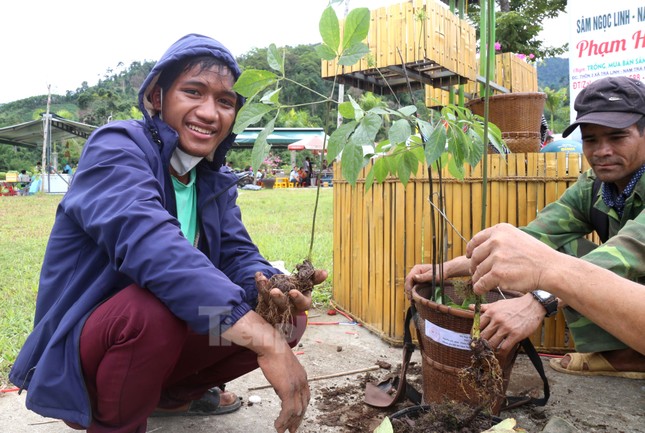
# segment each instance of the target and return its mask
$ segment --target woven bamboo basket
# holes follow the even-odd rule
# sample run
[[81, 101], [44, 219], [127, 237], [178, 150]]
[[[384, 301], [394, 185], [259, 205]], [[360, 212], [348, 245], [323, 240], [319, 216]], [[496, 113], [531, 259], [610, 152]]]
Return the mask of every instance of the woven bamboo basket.
[[538, 132], [503, 132], [502, 137], [510, 151], [514, 153], [532, 153], [539, 152], [541, 145], [541, 134]]
[[[538, 152], [541, 145], [540, 130], [546, 97], [546, 93], [536, 92], [519, 92], [517, 93], [497, 94], [489, 97], [489, 120], [500, 128], [504, 140], [510, 151], [514, 153], [523, 153]], [[484, 97], [469, 101], [466, 105], [474, 114], [484, 116]]]
[[[439, 403], [447, 399], [464, 403], [476, 408], [482, 404], [474, 389], [463, 383], [459, 376], [463, 369], [471, 365], [471, 351], [468, 346], [474, 315], [473, 311], [455, 308], [429, 300], [432, 289], [430, 285], [417, 285], [413, 291], [413, 301], [419, 315], [415, 324], [422, 357], [423, 397], [426, 404]], [[512, 350], [510, 355], [504, 358], [498, 357], [503, 376], [503, 393], [506, 392], [512, 369], [520, 345]], [[444, 294], [460, 305], [463, 299], [451, 282], [445, 282]], [[505, 396], [500, 396], [491, 408], [493, 414], [498, 415], [505, 400]], [[498, 293], [489, 292], [487, 302], [493, 302], [501, 297]]]

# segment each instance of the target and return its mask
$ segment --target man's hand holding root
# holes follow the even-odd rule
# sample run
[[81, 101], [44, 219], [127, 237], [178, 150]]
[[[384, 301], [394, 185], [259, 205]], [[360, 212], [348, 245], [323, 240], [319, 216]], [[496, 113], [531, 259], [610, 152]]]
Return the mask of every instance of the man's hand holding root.
[[476, 294], [483, 294], [498, 287], [504, 290], [526, 293], [540, 288], [541, 276], [545, 267], [549, 265], [549, 259], [558, 253], [545, 244], [509, 224], [499, 224], [482, 231], [475, 235], [467, 246], [466, 255], [470, 260], [470, 271], [472, 275], [473, 289]]
[[[255, 277], [256, 285], [259, 295], [267, 305], [272, 303], [281, 313], [290, 308], [292, 314], [295, 315], [302, 313], [310, 309], [312, 305], [311, 290], [305, 292], [301, 292], [297, 290], [291, 290], [284, 294], [280, 289], [272, 287], [270, 281], [260, 272], [256, 272]], [[314, 285], [317, 285], [325, 281], [328, 275], [326, 271], [318, 269], [314, 275]]]

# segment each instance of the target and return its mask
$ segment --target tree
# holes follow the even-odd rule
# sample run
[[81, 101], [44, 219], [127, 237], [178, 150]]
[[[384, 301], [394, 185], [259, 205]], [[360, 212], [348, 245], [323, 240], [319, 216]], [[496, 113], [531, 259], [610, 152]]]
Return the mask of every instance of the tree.
[[549, 127], [551, 131], [555, 131], [555, 125], [554, 121], [558, 111], [562, 108], [565, 101], [568, 97], [568, 88], [563, 88], [556, 90], [546, 87], [542, 90], [546, 95], [545, 108], [548, 113], [550, 117]]
[[292, 109], [279, 113], [276, 123], [276, 127], [301, 128], [316, 127], [320, 125], [321, 123], [320, 119], [312, 118], [309, 111], [300, 110]]
[[[333, 84], [322, 79], [320, 72], [320, 59], [316, 53], [313, 45], [299, 45], [295, 47], [279, 47], [280, 57], [284, 56], [284, 73], [290, 78], [284, 81], [280, 93], [283, 104], [300, 111], [306, 108], [309, 113], [311, 122], [315, 122], [314, 126], [323, 126], [321, 120], [326, 109], [325, 104], [315, 103], [320, 98], [316, 94], [329, 94]], [[255, 48], [248, 53], [238, 57], [237, 60], [243, 70], [265, 70], [270, 69], [267, 59], [268, 48]], [[335, 120], [335, 112], [330, 118]], [[302, 91], [306, 88], [314, 91]], [[280, 118], [276, 122], [279, 124]]]
[[[528, 55], [533, 54], [537, 60], [560, 55], [567, 51], [568, 44], [558, 47], [544, 47], [542, 41], [538, 39], [538, 34], [543, 30], [543, 23], [545, 19], [552, 18], [565, 11], [567, 0], [497, 0], [498, 9], [496, 13], [496, 40], [500, 43], [502, 52], [509, 52]], [[476, 28], [479, 39], [480, 6], [478, 2], [472, 2], [469, 7], [468, 16]]]

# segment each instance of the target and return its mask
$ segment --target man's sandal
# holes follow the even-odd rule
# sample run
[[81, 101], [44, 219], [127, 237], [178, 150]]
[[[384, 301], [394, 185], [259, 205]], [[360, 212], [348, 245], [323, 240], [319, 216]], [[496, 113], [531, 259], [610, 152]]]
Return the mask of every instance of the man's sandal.
[[556, 371], [569, 374], [591, 376], [605, 376], [620, 377], [632, 379], [645, 379], [645, 372], [621, 371], [615, 369], [606, 359], [601, 353], [594, 352], [590, 353], [583, 353], [574, 352], [566, 354], [571, 358], [566, 368], [561, 365], [561, 358], [552, 358], [549, 363], [552, 368]]
[[149, 416], [154, 417], [201, 416], [210, 416], [226, 414], [238, 410], [241, 406], [241, 399], [237, 397], [233, 403], [226, 405], [220, 405], [220, 399], [222, 391], [218, 388], [213, 388], [208, 391], [200, 399], [190, 402], [187, 408], [167, 409], [157, 409]]

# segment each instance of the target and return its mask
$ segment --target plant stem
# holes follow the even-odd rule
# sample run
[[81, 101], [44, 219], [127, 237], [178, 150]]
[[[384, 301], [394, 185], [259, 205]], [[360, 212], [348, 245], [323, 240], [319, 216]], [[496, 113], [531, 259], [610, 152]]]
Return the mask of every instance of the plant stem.
[[[320, 168], [316, 177], [316, 196], [313, 213], [311, 234], [309, 250], [307, 256], [306, 260], [312, 263], [313, 245], [314, 245], [315, 233], [316, 219], [320, 193], [321, 184], [320, 179]], [[327, 143], [327, 126], [324, 129], [323, 147], [321, 151], [321, 155], [319, 165], [319, 167], [322, 167], [322, 157], [323, 159], [325, 154]], [[331, 109], [329, 99], [327, 102], [328, 106], [324, 116], [324, 125], [329, 125], [328, 124], [329, 116]]]
[[474, 341], [480, 339], [480, 321], [482, 297], [481, 295], [477, 295], [476, 298], [474, 312], [474, 316], [473, 323], [471, 331], [471, 340]]

